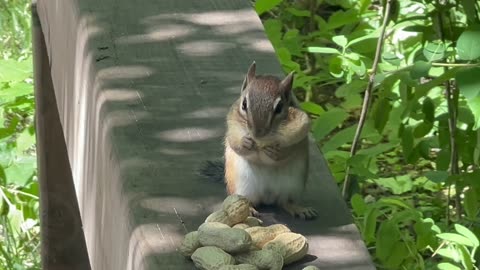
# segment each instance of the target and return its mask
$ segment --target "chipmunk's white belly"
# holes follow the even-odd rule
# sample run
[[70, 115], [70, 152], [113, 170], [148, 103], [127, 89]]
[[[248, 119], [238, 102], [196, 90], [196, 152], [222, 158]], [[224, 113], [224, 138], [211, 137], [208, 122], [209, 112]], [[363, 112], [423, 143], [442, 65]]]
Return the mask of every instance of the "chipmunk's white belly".
[[307, 168], [306, 159], [296, 158], [288, 162], [282, 166], [273, 166], [259, 165], [252, 163], [241, 157], [237, 156], [236, 161], [236, 166], [238, 175], [236, 185], [236, 193], [245, 196], [254, 204], [262, 203], [267, 204], [273, 204], [279, 202], [285, 202], [290, 199], [297, 200], [303, 192]]

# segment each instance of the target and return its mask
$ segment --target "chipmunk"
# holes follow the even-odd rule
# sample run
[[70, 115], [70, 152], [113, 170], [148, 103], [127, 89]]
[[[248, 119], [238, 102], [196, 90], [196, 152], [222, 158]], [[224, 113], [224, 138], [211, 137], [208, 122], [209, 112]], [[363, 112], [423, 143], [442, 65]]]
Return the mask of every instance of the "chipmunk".
[[[225, 138], [225, 180], [228, 194], [238, 194], [247, 197], [251, 202], [253, 206], [260, 204], [276, 204], [282, 208], [291, 215], [306, 219], [314, 218], [317, 214], [313, 208], [300, 206], [296, 203], [300, 198], [304, 190], [308, 174], [308, 134], [310, 127], [310, 121], [308, 115], [296, 106], [292, 92], [293, 72], [289, 74], [282, 80], [270, 75], [262, 76], [255, 76], [256, 66], [254, 61], [249, 68], [242, 85], [240, 98], [232, 105], [227, 117], [227, 130]], [[252, 212], [257, 215], [256, 211], [252, 206]]]

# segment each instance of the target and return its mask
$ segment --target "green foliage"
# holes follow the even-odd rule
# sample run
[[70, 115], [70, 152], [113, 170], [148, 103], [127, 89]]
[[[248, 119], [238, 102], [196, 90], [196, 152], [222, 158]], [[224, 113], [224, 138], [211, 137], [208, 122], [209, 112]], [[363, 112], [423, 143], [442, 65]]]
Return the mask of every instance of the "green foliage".
[[313, 118], [312, 133], [320, 145], [332, 172], [339, 183], [343, 182], [346, 166], [358, 181], [358, 193], [350, 199], [357, 225], [375, 260], [380, 269], [477, 269], [480, 213], [480, 139], [480, 38], [479, 3], [473, 0], [453, 1], [415, 0], [393, 1], [380, 61], [373, 79], [373, 99], [361, 137], [361, 145], [355, 156], [351, 157], [349, 151], [357, 125], [364, 92], [372, 70], [374, 56], [381, 29], [386, 1], [322, 0], [283, 1], [265, 7], [260, 13], [267, 33], [286, 72], [295, 71], [296, 94], [303, 102], [302, 106]]
[[30, 1], [22, 0], [0, 0], [0, 50], [2, 54], [0, 58], [0, 243], [0, 269], [40, 269], [39, 244], [39, 210], [38, 195], [39, 189], [36, 176], [35, 139], [33, 120], [34, 110], [34, 104], [32, 74], [30, 16]]
[[31, 42], [31, 35], [30, 26], [31, 22], [30, 9], [30, 5], [31, 1], [21, 0], [0, 0], [0, 58], [7, 59], [11, 58], [16, 59], [23, 59], [27, 57], [31, 54], [32, 47]]

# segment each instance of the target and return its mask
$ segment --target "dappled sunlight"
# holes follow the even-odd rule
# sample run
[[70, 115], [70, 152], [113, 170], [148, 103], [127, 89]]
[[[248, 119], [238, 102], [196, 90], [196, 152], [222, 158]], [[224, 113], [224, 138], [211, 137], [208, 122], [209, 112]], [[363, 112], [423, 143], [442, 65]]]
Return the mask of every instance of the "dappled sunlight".
[[174, 142], [194, 142], [212, 139], [215, 138], [222, 137], [224, 133], [221, 129], [209, 129], [197, 127], [185, 127], [187, 128], [182, 128], [171, 130], [163, 131], [158, 133], [157, 137], [163, 140]]
[[190, 112], [186, 113], [181, 116], [182, 118], [195, 119], [205, 119], [220, 118], [224, 119], [228, 112], [228, 108], [224, 107], [218, 107], [210, 106], [212, 107], [207, 107], [203, 108]]
[[[220, 204], [217, 198], [213, 197], [209, 198], [203, 198], [199, 201], [186, 198], [178, 197], [163, 196], [161, 197], [148, 197], [143, 199], [138, 202], [140, 206], [146, 209], [149, 209], [162, 214], [163, 215], [168, 214], [172, 214], [180, 216], [178, 217], [205, 215], [205, 213], [213, 212], [219, 208]], [[188, 228], [187, 227], [188, 231], [192, 231], [197, 228]]]
[[125, 36], [121, 36], [116, 39], [117, 44], [123, 44], [132, 45], [140, 43], [151, 42], [167, 41], [171, 39], [181, 38], [192, 34], [193, 29], [185, 25], [177, 24], [179, 25], [172, 24], [164, 26], [160, 29], [156, 28], [153, 28], [149, 30], [144, 34], [131, 35]]
[[192, 155], [198, 153], [195, 151], [190, 151], [190, 150], [174, 148], [163, 147], [156, 150], [157, 151], [162, 154], [166, 155], [177, 156]]
[[199, 40], [197, 41], [187, 42], [182, 44], [178, 47], [178, 51], [186, 55], [193, 56], [215, 56], [220, 52], [235, 48], [235, 44], [232, 43], [203, 40]]

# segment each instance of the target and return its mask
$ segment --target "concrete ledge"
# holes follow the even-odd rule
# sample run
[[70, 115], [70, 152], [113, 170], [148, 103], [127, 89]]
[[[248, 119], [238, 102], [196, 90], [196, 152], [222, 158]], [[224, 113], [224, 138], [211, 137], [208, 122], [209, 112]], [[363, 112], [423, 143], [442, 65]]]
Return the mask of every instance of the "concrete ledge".
[[[282, 74], [271, 45], [265, 36], [262, 24], [247, 0], [168, 0], [164, 1], [90, 0], [38, 0], [38, 11], [44, 36], [60, 123], [62, 128], [79, 206], [88, 253], [92, 269], [193, 269], [193, 265], [178, 254], [176, 250], [185, 233], [196, 229], [204, 219], [225, 197], [224, 186], [209, 183], [197, 176], [196, 168], [205, 161], [221, 157], [225, 115], [230, 104], [236, 99], [245, 71], [253, 59], [257, 62], [258, 73]], [[306, 264], [313, 264], [325, 269], [374, 269], [369, 257], [323, 158], [312, 144], [312, 164], [306, 202], [319, 210], [320, 216], [316, 221], [306, 222], [292, 219], [271, 209], [262, 209], [265, 220], [269, 222], [285, 222], [296, 231], [308, 236], [310, 243], [310, 257], [286, 269], [299, 269]]]

